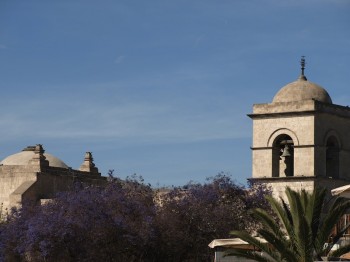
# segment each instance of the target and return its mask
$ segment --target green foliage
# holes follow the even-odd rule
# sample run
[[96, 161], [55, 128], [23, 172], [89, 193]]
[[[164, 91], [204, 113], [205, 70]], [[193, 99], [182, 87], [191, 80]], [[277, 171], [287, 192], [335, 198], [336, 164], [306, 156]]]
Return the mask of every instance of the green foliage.
[[333, 238], [333, 242], [328, 245], [324, 245], [328, 240], [334, 226], [345, 213], [350, 206], [350, 201], [338, 197], [326, 202], [326, 189], [317, 189], [313, 192], [309, 193], [304, 190], [300, 192], [287, 188], [286, 193], [288, 204], [282, 200], [278, 201], [270, 196], [267, 197], [277, 221], [263, 209], [254, 209], [253, 213], [254, 217], [262, 223], [262, 227], [256, 232], [268, 242], [263, 244], [245, 231], [231, 231], [232, 236], [238, 237], [254, 246], [259, 250], [263, 251], [266, 255], [248, 250], [233, 249], [227, 254], [253, 259], [257, 261], [264, 261], [275, 262], [279, 261], [294, 262], [311, 262], [317, 260], [322, 260], [321, 256], [328, 256], [332, 247], [339, 239], [346, 229], [342, 230]]

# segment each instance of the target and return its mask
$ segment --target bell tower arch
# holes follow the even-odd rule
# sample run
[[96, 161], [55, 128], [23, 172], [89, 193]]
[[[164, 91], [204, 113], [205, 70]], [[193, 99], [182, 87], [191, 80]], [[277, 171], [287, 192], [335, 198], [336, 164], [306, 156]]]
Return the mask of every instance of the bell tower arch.
[[282, 134], [275, 138], [272, 149], [272, 177], [290, 177], [294, 176], [294, 143], [291, 137], [285, 134]]

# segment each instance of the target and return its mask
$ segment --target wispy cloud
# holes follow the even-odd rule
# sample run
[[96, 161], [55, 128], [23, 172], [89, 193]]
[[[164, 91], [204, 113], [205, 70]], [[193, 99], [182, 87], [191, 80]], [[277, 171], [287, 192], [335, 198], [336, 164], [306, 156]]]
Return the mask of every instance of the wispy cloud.
[[[15, 140], [19, 137], [42, 137], [52, 140], [58, 139], [89, 140], [99, 141], [108, 140], [131, 143], [182, 143], [246, 137], [250, 136], [250, 121], [245, 115], [246, 111], [239, 102], [232, 106], [233, 97], [220, 87], [216, 87], [223, 77], [240, 75], [240, 66], [237, 61], [236, 67], [233, 63], [230, 68], [214, 68], [210, 66], [177, 65], [173, 68], [145, 74], [138, 72], [137, 77], [127, 78], [112, 82], [83, 84], [79, 86], [56, 86], [34, 87], [38, 90], [46, 90], [42, 93], [38, 92], [29, 101], [26, 97], [14, 96], [9, 98], [9, 103], [17, 107], [2, 105], [2, 115], [0, 115], [0, 135], [9, 140]], [[115, 62], [121, 63], [126, 56], [122, 55], [117, 58]], [[83, 94], [71, 90], [84, 90]], [[237, 77], [234, 82], [239, 85]]]
[[59, 138], [84, 140], [92, 139], [96, 141], [112, 139], [122, 141], [149, 143], [178, 143], [242, 137], [246, 137], [249, 129], [248, 125], [249, 121], [242, 121], [244, 115], [229, 108], [211, 111], [205, 110], [200, 106], [193, 107], [190, 101], [176, 101], [172, 104], [167, 101], [155, 103], [154, 101], [128, 100], [121, 103], [104, 103], [104, 101], [96, 101], [92, 108], [90, 102], [77, 102], [73, 98], [58, 102], [54, 99], [43, 102], [32, 100], [30, 102], [22, 101], [21, 106], [4, 108], [0, 120], [0, 133], [2, 137], [11, 140], [22, 136], [55, 139]]

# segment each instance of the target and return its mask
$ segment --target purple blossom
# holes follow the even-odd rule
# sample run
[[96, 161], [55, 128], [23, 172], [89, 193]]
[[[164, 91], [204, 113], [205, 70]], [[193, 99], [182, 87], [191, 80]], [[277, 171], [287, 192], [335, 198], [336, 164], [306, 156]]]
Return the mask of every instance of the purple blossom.
[[264, 195], [270, 192], [260, 185], [253, 185], [247, 189], [234, 183], [230, 176], [221, 174], [207, 180], [206, 184], [190, 183], [183, 187], [175, 187], [162, 197], [161, 205], [154, 201], [156, 192], [148, 185], [144, 183], [143, 179], [136, 176], [129, 177], [124, 181], [114, 177], [112, 172], [109, 181], [104, 187], [86, 186], [78, 183], [71, 192], [62, 192], [52, 201], [42, 206], [23, 205], [21, 209], [13, 210], [5, 223], [0, 224], [0, 261], [24, 261], [29, 259], [33, 261], [170, 261], [211, 261], [212, 254], [206, 245], [215, 238], [227, 238], [231, 229], [241, 229], [250, 230], [258, 226], [249, 215], [249, 209], [255, 207], [265, 207]]

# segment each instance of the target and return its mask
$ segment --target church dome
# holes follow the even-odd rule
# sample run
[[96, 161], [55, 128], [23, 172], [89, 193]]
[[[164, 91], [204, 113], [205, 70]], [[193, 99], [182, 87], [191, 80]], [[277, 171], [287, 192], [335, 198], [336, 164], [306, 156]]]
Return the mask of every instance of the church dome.
[[314, 83], [308, 81], [304, 73], [306, 61], [303, 55], [300, 62], [301, 64], [301, 74], [298, 80], [288, 84], [280, 89], [274, 97], [273, 99], [273, 103], [284, 102], [292, 102], [308, 100], [316, 100], [325, 103], [332, 104], [331, 98], [326, 90], [320, 86]]
[[[0, 162], [0, 165], [28, 165], [30, 160], [33, 159], [34, 155], [35, 155], [34, 150], [35, 147], [29, 146], [21, 151], [21, 152], [11, 155], [7, 157]], [[44, 155], [49, 162], [49, 166], [54, 167], [65, 168], [67, 169], [68, 167], [63, 161], [56, 157], [50, 154], [46, 153], [44, 153]]]
[[280, 89], [274, 97], [273, 99], [273, 103], [280, 102], [288, 102], [308, 100], [315, 100], [326, 103], [332, 104], [331, 98], [326, 90], [320, 86], [307, 80], [303, 74], [299, 79], [293, 82], [288, 84]]

